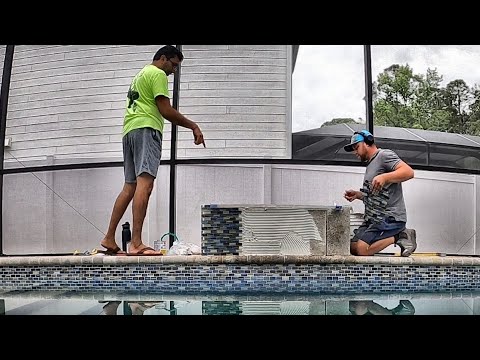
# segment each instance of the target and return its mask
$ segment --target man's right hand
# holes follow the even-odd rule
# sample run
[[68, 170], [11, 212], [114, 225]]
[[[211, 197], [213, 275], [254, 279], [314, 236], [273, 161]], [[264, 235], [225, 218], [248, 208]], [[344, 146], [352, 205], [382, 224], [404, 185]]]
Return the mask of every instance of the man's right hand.
[[193, 130], [194, 137], [194, 141], [195, 145], [198, 145], [203, 144], [204, 148], [206, 147], [204, 140], [203, 134], [199, 127], [197, 125]]
[[351, 202], [356, 199], [361, 199], [361, 198], [357, 191], [353, 190], [349, 189], [351, 190], [346, 190], [344, 194], [344, 198], [348, 201]]

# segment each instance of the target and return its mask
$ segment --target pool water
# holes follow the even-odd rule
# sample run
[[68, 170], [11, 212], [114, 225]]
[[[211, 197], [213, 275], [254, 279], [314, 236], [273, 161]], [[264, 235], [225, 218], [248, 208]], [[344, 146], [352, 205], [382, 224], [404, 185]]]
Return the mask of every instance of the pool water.
[[0, 315], [119, 315], [123, 316], [142, 315], [161, 315], [165, 316], [178, 315], [393, 315], [400, 316], [423, 315], [480, 315], [480, 293], [405, 294], [351, 295], [314, 295], [310, 296], [286, 294], [258, 295], [188, 295], [100, 294], [69, 292], [53, 292], [24, 291], [20, 292], [0, 292]]

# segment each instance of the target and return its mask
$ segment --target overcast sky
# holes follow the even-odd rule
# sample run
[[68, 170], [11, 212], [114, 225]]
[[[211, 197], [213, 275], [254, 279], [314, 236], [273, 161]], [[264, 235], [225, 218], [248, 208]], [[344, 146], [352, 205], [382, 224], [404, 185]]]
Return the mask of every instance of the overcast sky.
[[[320, 127], [324, 122], [337, 118], [352, 118], [356, 120], [360, 118], [365, 122], [366, 114], [364, 98], [365, 94], [363, 46], [359, 45], [301, 45], [299, 51], [293, 76], [293, 132], [316, 128]], [[372, 50], [372, 76], [374, 81], [383, 70], [393, 64], [409, 64], [415, 74], [426, 74], [427, 68], [437, 69], [439, 75], [443, 76], [443, 86], [454, 79], [464, 79], [469, 87], [480, 84], [480, 45], [373, 45]]]

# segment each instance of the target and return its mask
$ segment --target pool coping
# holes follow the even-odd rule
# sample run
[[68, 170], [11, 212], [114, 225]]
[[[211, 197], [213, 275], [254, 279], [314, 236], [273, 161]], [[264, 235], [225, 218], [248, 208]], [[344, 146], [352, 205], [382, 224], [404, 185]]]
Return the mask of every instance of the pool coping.
[[480, 257], [450, 256], [418, 256], [412, 255], [411, 257], [389, 256], [323, 256], [313, 255], [305, 256], [283, 255], [216, 255], [160, 256], [106, 256], [102, 255], [88, 256], [75, 256], [30, 256], [0, 257], [0, 267], [7, 266], [47, 266], [96, 265], [120, 266], [131, 264], [188, 264], [197, 265], [220, 264], [254, 264], [258, 265], [267, 264], [369, 264], [429, 266], [480, 266]]

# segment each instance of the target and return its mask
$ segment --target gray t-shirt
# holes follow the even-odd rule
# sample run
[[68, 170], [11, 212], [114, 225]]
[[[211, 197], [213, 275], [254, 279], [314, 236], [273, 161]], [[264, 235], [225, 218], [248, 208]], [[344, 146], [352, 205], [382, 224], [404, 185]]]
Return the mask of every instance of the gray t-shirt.
[[[394, 171], [396, 166], [401, 160], [396, 153], [388, 149], [380, 149], [377, 153], [370, 161], [367, 166], [365, 173], [364, 180], [371, 182], [375, 176], [385, 173], [388, 173]], [[385, 185], [384, 189], [388, 191], [389, 198], [387, 204], [385, 213], [386, 217], [393, 216], [396, 221], [400, 221], [407, 222], [407, 218], [401, 182]], [[367, 202], [366, 206], [368, 206]]]

